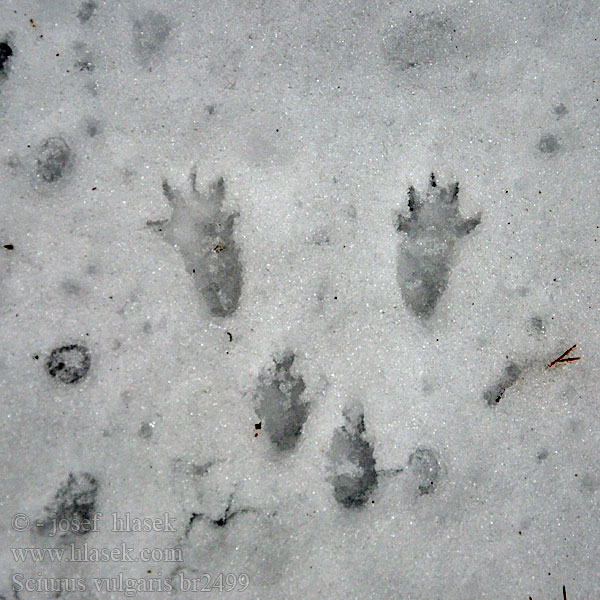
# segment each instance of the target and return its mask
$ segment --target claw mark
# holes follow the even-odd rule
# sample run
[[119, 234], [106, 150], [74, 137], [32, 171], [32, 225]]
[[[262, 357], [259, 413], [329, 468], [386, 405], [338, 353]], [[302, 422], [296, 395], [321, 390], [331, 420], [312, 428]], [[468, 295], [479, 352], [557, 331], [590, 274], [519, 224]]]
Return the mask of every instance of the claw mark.
[[547, 365], [547, 369], [559, 363], [573, 362], [581, 359], [581, 357], [568, 357], [571, 351], [575, 349], [577, 345], [575, 344], [567, 350], [559, 357]]
[[168, 179], [163, 179], [162, 184], [162, 188], [164, 196], [167, 198], [170, 203], [174, 203], [175, 199], [176, 199], [176, 195], [174, 191], [170, 186], [167, 180]]
[[192, 512], [185, 530], [185, 536], [187, 537], [193, 528], [194, 522], [198, 519], [202, 519], [208, 522], [213, 526], [219, 528], [225, 527], [232, 519], [241, 514], [254, 513], [258, 514], [258, 510], [250, 507], [233, 510], [233, 494], [229, 498], [227, 505], [221, 517], [217, 519], [213, 519], [204, 513], [200, 513]]
[[196, 184], [197, 178], [197, 167], [195, 166], [191, 169], [189, 179], [190, 177], [190, 183], [192, 192], [197, 192]]

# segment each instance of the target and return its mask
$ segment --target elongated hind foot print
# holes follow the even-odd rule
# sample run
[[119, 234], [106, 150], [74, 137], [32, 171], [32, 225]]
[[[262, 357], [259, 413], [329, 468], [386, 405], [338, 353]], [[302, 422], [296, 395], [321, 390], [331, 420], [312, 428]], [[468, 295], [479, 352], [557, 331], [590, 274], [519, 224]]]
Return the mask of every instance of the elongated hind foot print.
[[456, 244], [458, 240], [472, 232], [480, 222], [480, 217], [464, 218], [459, 214], [458, 191], [458, 183], [451, 184], [446, 188], [439, 188], [432, 172], [428, 189], [423, 199], [411, 185], [408, 192], [409, 216], [398, 215], [397, 231], [401, 234], [398, 255], [397, 274], [403, 300], [411, 313], [422, 319], [427, 319], [432, 316], [441, 297], [448, 287], [452, 266], [456, 253]]
[[187, 273], [192, 276], [196, 288], [213, 316], [226, 317], [233, 315], [239, 307], [243, 282], [243, 268], [240, 255], [240, 251], [235, 239], [235, 220], [240, 215], [236, 212], [230, 213], [223, 211], [223, 205], [225, 198], [225, 183], [223, 177], [218, 177], [208, 186], [208, 190], [202, 193], [196, 190], [196, 174], [193, 170], [190, 175], [190, 189], [187, 195], [171, 187], [166, 178], [162, 183], [163, 193], [173, 209], [170, 219], [147, 223], [151, 228], [158, 233], [179, 252], [184, 262]]

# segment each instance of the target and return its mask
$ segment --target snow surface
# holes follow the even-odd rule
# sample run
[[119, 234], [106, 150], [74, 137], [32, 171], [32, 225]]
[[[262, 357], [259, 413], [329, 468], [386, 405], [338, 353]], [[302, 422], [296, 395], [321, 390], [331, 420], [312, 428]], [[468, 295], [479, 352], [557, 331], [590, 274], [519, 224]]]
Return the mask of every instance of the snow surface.
[[[592, 0], [399, 1], [0, 0], [0, 289], [1, 381], [0, 490], [0, 599], [75, 598], [418, 599], [600, 599], [600, 488], [598, 384], [598, 239], [600, 223], [598, 5]], [[149, 560], [18, 559], [18, 549], [119, 549], [123, 542], [135, 552], [156, 550]], [[151, 531], [117, 531], [112, 518], [164, 518], [171, 526], [152, 525]], [[575, 343], [570, 361], [547, 366]], [[183, 590], [194, 577], [207, 592]], [[236, 591], [219, 590], [219, 573]]]

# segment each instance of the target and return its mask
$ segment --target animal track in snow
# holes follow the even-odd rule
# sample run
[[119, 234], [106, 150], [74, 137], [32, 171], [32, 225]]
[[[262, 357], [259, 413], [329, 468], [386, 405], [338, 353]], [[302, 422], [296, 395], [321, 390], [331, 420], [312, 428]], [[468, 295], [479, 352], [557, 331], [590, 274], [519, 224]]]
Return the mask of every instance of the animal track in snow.
[[483, 396], [484, 399], [490, 407], [494, 407], [500, 402], [506, 391], [510, 387], [517, 381], [522, 371], [520, 367], [515, 362], [509, 362], [506, 366], [503, 373], [496, 383], [485, 390]]
[[458, 197], [458, 182], [445, 188], [438, 188], [433, 172], [425, 198], [421, 198], [413, 186], [409, 187], [408, 196], [409, 217], [399, 214], [397, 230], [403, 236], [399, 246], [397, 275], [403, 299], [408, 309], [416, 316], [423, 319], [431, 317], [440, 298], [448, 286], [452, 262], [456, 252], [456, 242], [470, 233], [480, 222], [480, 215], [465, 219], [459, 214]]
[[434, 493], [439, 483], [443, 470], [437, 453], [428, 447], [418, 447], [409, 457], [408, 466], [408, 470], [414, 481], [420, 496], [428, 495]]
[[99, 487], [98, 480], [88, 472], [70, 472], [67, 479], [62, 483], [55, 494], [51, 503], [45, 507], [45, 518], [38, 520], [36, 531], [41, 534], [54, 535], [53, 528], [61, 527], [61, 536], [71, 533], [78, 535], [84, 535], [94, 530], [92, 519], [96, 511], [96, 500]]
[[223, 317], [232, 315], [238, 308], [242, 291], [243, 275], [239, 249], [235, 241], [235, 223], [238, 213], [227, 213], [222, 210], [225, 196], [225, 183], [222, 177], [217, 178], [210, 184], [207, 192], [201, 193], [196, 190], [196, 174], [193, 170], [190, 176], [190, 192], [185, 197], [181, 192], [170, 187], [166, 178], [162, 184], [163, 192], [172, 207], [172, 214], [169, 220], [148, 223], [155, 231], [160, 232], [163, 236], [182, 256], [186, 270], [193, 278], [195, 286], [205, 301], [211, 313], [216, 316]]
[[373, 447], [366, 437], [364, 418], [361, 405], [345, 410], [346, 424], [335, 430], [330, 449], [330, 455], [333, 463], [334, 471], [333, 483], [335, 500], [342, 506], [346, 508], [361, 508], [367, 501], [377, 486], [378, 474], [375, 468], [376, 463], [373, 452]]
[[292, 372], [292, 367], [296, 357], [291, 353], [287, 353], [280, 357], [275, 359], [272, 367], [261, 374], [255, 394], [256, 412], [259, 418], [265, 421], [265, 430], [273, 446], [279, 451], [293, 450], [298, 442], [309, 413], [309, 403], [302, 397], [306, 388], [302, 375]]

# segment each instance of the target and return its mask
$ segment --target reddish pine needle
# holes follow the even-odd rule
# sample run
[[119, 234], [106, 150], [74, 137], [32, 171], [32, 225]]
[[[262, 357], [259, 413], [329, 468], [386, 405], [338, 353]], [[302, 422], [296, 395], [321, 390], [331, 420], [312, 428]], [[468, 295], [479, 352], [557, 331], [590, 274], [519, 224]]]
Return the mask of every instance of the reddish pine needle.
[[552, 362], [547, 365], [547, 369], [551, 367], [558, 363], [563, 363], [577, 361], [582, 357], [567, 357], [572, 350], [576, 348], [577, 344], [575, 344], [567, 350], [559, 357]]

